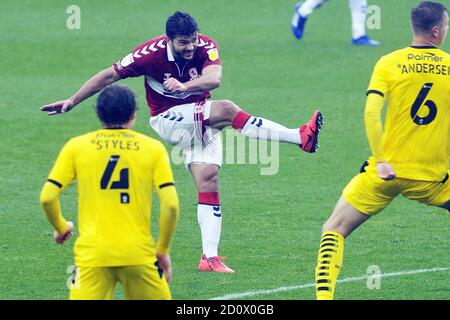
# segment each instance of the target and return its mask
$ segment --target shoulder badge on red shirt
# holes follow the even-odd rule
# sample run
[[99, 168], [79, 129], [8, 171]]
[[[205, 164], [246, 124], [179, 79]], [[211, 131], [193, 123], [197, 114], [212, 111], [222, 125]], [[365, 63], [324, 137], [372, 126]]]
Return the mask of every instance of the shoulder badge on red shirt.
[[219, 53], [217, 49], [218, 48], [215, 48], [211, 49], [207, 51], [208, 57], [210, 61], [215, 61], [219, 59]]

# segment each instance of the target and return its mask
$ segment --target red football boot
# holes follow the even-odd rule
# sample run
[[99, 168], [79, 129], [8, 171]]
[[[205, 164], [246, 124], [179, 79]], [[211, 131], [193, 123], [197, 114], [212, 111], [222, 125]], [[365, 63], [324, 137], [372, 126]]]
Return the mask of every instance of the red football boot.
[[302, 143], [299, 147], [306, 152], [311, 153], [316, 152], [319, 147], [318, 138], [320, 130], [323, 124], [323, 116], [320, 110], [316, 110], [313, 115], [310, 121], [299, 128], [299, 132], [301, 139]]
[[216, 256], [208, 258], [207, 259], [205, 255], [203, 255], [199, 263], [198, 268], [201, 271], [209, 271], [223, 273], [232, 273], [236, 272], [232, 269], [228, 267], [222, 262], [223, 258], [224, 257]]

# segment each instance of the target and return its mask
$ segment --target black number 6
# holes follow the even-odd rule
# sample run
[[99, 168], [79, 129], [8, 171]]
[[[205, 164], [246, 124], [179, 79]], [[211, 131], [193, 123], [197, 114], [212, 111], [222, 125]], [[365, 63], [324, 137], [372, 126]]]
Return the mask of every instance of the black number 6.
[[[434, 83], [427, 83], [424, 84], [415, 101], [412, 106], [410, 114], [413, 122], [419, 125], [426, 125], [432, 122], [436, 118], [437, 112], [437, 107], [435, 103], [431, 100], [425, 100]], [[421, 117], [417, 115], [422, 105], [428, 106], [429, 110], [429, 114], [425, 117]]]

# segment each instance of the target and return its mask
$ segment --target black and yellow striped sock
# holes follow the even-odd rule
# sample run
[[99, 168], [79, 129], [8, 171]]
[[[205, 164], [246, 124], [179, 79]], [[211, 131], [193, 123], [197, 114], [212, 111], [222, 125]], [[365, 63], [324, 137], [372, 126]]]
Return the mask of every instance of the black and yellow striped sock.
[[333, 300], [336, 283], [336, 280], [338, 276], [343, 262], [344, 240], [345, 240], [343, 236], [337, 232], [327, 231], [322, 234], [318, 256], [315, 279], [316, 279], [316, 296], [317, 300]]

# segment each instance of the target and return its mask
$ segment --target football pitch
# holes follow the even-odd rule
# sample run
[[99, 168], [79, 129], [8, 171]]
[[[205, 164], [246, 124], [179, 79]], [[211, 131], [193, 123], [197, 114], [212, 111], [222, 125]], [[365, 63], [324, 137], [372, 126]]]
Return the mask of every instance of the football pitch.
[[[201, 254], [200, 231], [197, 222], [197, 194], [193, 180], [181, 163], [173, 166], [181, 208], [180, 217], [171, 252], [174, 273], [171, 288], [174, 299], [242, 299], [307, 300], [315, 298], [313, 283], [321, 227], [330, 214], [343, 188], [370, 155], [363, 124], [365, 93], [373, 67], [380, 56], [410, 44], [409, 11], [418, 0], [368, 0], [381, 9], [380, 29], [368, 30], [368, 34], [383, 44], [378, 48], [352, 47], [350, 14], [347, 1], [329, 1], [309, 19], [304, 39], [296, 41], [289, 30], [295, 1], [245, 1], [231, 0], [161, 1], [153, 0], [109, 1], [3, 0], [0, 15], [0, 47], [3, 75], [0, 79], [1, 144], [0, 215], [0, 299], [68, 299], [66, 283], [73, 260], [73, 238], [63, 246], [54, 245], [51, 228], [39, 205], [40, 190], [61, 148], [71, 137], [97, 129], [99, 125], [93, 107], [96, 98], [91, 98], [66, 115], [51, 118], [38, 110], [41, 105], [70, 97], [89, 77], [123, 57], [139, 44], [164, 32], [166, 18], [178, 9], [195, 16], [201, 31], [219, 43], [223, 68], [222, 86], [212, 92], [214, 99], [229, 99], [252, 114], [276, 121], [294, 129], [309, 119], [314, 109], [321, 109], [325, 116], [325, 124], [320, 137], [321, 148], [316, 155], [306, 154], [293, 145], [279, 145], [279, 158], [272, 152], [267, 155], [277, 163], [276, 174], [262, 175], [262, 169], [269, 166], [259, 156], [255, 164], [247, 158], [243, 165], [231, 160], [221, 168], [220, 185], [223, 219], [220, 255], [227, 257], [226, 264], [236, 270], [236, 274], [213, 274], [196, 270]], [[335, 299], [450, 299], [450, 218], [444, 210], [409, 201], [399, 197], [388, 208], [355, 231], [346, 241], [343, 266], [336, 290]], [[122, 81], [138, 95], [139, 112], [135, 130], [158, 138], [149, 126], [142, 78]], [[62, 196], [63, 214], [76, 222], [76, 187], [70, 186]], [[81, 10], [81, 29], [68, 30], [66, 9], [75, 3]], [[373, 270], [381, 272], [381, 280], [367, 281]], [[158, 209], [155, 205], [153, 224], [156, 233]], [[441, 47], [449, 52], [450, 41]], [[124, 298], [120, 288], [115, 297]], [[250, 143], [247, 139], [246, 152], [250, 153]]]

